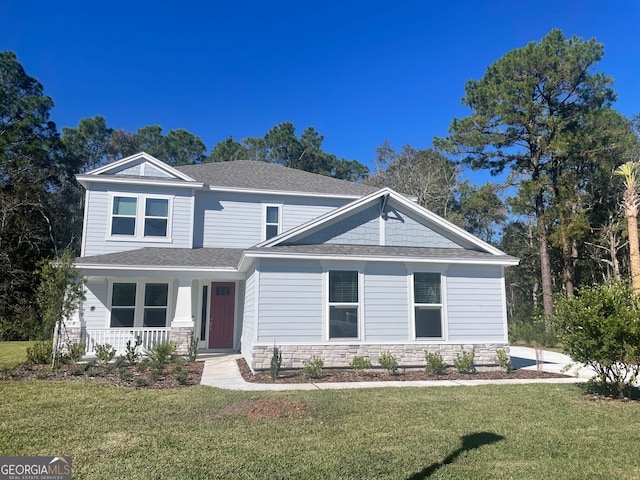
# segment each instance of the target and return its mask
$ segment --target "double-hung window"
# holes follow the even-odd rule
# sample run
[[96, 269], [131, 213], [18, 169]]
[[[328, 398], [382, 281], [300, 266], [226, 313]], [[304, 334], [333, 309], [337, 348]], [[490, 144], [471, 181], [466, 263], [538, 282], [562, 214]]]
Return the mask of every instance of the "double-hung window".
[[333, 339], [338, 338], [358, 338], [358, 316], [359, 294], [359, 271], [330, 270], [329, 275], [329, 338]]
[[119, 235], [136, 236], [136, 231], [137, 201], [137, 197], [114, 196], [113, 201], [111, 235]]
[[430, 338], [439, 339], [443, 338], [442, 311], [441, 274], [429, 272], [416, 272], [413, 274], [415, 334], [416, 338]]
[[165, 327], [167, 322], [168, 290], [168, 285], [159, 283], [147, 283], [145, 286], [143, 320], [143, 327]]
[[144, 223], [144, 237], [167, 237], [168, 215], [168, 199], [156, 198], [146, 198], [145, 202]]
[[110, 239], [132, 239], [137, 240], [170, 239], [170, 198], [165, 197], [138, 195], [114, 195], [111, 212]]
[[168, 283], [120, 282], [112, 283], [111, 312], [110, 327], [115, 328], [154, 327], [165, 327], [167, 323], [168, 301]]
[[277, 205], [265, 205], [265, 229], [264, 233], [266, 241], [276, 236], [280, 233], [280, 212], [281, 208]]
[[110, 325], [112, 328], [125, 327], [133, 327], [135, 322], [136, 299], [137, 287], [137, 283], [113, 283], [112, 289], [111, 314], [111, 320]]

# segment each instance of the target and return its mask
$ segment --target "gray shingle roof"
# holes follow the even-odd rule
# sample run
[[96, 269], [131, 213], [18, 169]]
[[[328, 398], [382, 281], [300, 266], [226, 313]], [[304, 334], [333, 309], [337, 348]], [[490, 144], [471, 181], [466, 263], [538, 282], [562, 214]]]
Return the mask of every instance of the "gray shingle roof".
[[146, 247], [140, 249], [128, 251], [76, 258], [76, 265], [81, 267], [91, 265], [112, 266], [167, 267], [195, 267], [217, 269], [236, 269], [243, 252], [243, 249], [217, 248], [183, 249], [177, 248]]
[[[112, 266], [184, 268], [199, 268], [233, 270], [237, 269], [244, 250], [240, 249], [220, 248], [181, 249], [175, 248], [146, 247], [141, 249], [86, 257], [76, 258], [76, 265], [80, 267], [102, 266], [107, 267]], [[295, 255], [366, 257], [376, 256], [390, 258], [417, 258], [441, 260], [445, 262], [449, 260], [485, 260], [500, 263], [511, 264], [518, 261], [515, 257], [504, 255], [493, 255], [489, 253], [472, 250], [460, 249], [380, 246], [324, 244], [320, 245], [297, 245], [250, 248], [245, 251], [254, 254], [276, 254], [281, 253]]]
[[373, 187], [346, 181], [259, 161], [231, 161], [191, 165], [177, 166], [176, 169], [198, 181], [213, 187], [238, 188], [248, 189], [282, 191], [305, 192], [320, 194], [360, 196], [369, 194], [377, 190]]
[[247, 252], [254, 253], [278, 253], [306, 255], [349, 256], [349, 257], [364, 256], [396, 257], [401, 258], [418, 258], [450, 260], [483, 260], [504, 261], [509, 263], [518, 261], [517, 258], [507, 255], [494, 255], [490, 253], [460, 248], [436, 248], [414, 247], [380, 246], [333, 244], [319, 244], [317, 245], [290, 245], [248, 249]]

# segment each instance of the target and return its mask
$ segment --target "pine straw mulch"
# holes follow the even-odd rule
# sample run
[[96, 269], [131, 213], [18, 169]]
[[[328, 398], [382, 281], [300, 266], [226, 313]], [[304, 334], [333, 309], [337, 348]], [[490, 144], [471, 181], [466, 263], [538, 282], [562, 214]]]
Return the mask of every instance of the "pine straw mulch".
[[[422, 369], [415, 368], [409, 369], [400, 368], [395, 375], [389, 374], [386, 370], [378, 369], [371, 369], [356, 373], [354, 369], [322, 369], [321, 377], [310, 379], [303, 376], [300, 370], [281, 370], [276, 383], [311, 383], [344, 382], [398, 381], [454, 380], [481, 380], [514, 379], [568, 378], [567, 375], [541, 371], [517, 369], [507, 373], [499, 370], [479, 371], [473, 374], [463, 374], [452, 368], [448, 368], [443, 375], [429, 375]], [[244, 381], [255, 383], [274, 383], [268, 371], [251, 372], [245, 360], [243, 358], [236, 360]]]
[[150, 366], [144, 369], [138, 364], [117, 366], [113, 363], [107, 364], [90, 363], [84, 363], [61, 365], [53, 370], [50, 365], [26, 364], [19, 365], [12, 369], [0, 371], [0, 381], [63, 380], [69, 380], [98, 381], [122, 387], [141, 389], [168, 389], [201, 384], [200, 383], [204, 362], [192, 362], [168, 363], [160, 374]]

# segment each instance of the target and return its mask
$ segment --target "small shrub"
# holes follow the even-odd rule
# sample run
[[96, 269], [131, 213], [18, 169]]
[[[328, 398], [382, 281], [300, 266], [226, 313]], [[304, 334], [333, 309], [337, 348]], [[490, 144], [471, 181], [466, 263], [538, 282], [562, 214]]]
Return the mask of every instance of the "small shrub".
[[389, 352], [384, 352], [379, 355], [378, 363], [385, 369], [386, 369], [389, 374], [393, 375], [397, 372], [399, 365], [396, 356]]
[[157, 381], [162, 375], [164, 371], [154, 367], [153, 369], [152, 367], [148, 374], [149, 375], [149, 379], [153, 382]]
[[174, 365], [182, 366], [185, 364], [186, 360], [181, 356], [176, 356], [172, 358], [171, 361]]
[[124, 381], [128, 381], [131, 379], [133, 375], [131, 371], [127, 369], [120, 369], [118, 373], [120, 379]]
[[83, 376], [86, 370], [84, 365], [77, 365], [79, 364], [75, 365], [71, 368], [70, 373], [73, 376]]
[[34, 364], [45, 364], [49, 363], [52, 354], [53, 344], [51, 340], [46, 341], [41, 341], [36, 343], [31, 347], [27, 348], [26, 352], [27, 356], [27, 362]]
[[164, 369], [165, 365], [171, 360], [176, 348], [175, 343], [168, 341], [155, 343], [147, 352], [147, 356], [152, 366], [161, 373]]
[[496, 352], [495, 363], [499, 366], [501, 370], [507, 373], [511, 372], [513, 368], [511, 363], [511, 359], [504, 349], [497, 349]]
[[322, 370], [324, 363], [322, 359], [318, 356], [314, 355], [310, 361], [304, 360], [303, 363], [303, 367], [301, 371], [302, 375], [306, 378], [320, 378], [322, 374]]
[[144, 373], [146, 371], [150, 368], [151, 364], [150, 360], [146, 358], [143, 358], [136, 366], [136, 372], [140, 373]]
[[459, 373], [463, 373], [472, 374], [476, 372], [476, 369], [474, 364], [475, 352], [473, 348], [471, 351], [466, 351], [462, 347], [461, 353], [457, 354], [453, 362], [454, 366]]
[[199, 340], [193, 331], [190, 334], [188, 348], [188, 352], [187, 357], [190, 362], [196, 361], [198, 350], [198, 346]]
[[136, 336], [135, 342], [130, 341], [132, 340], [127, 341], [125, 349], [125, 353], [124, 358], [127, 363], [131, 365], [136, 363], [140, 359], [141, 355], [139, 348], [142, 344], [142, 340], [140, 336]]
[[127, 366], [128, 363], [125, 357], [123, 356], [119, 356], [115, 359], [114, 366], [115, 368], [119, 370], [120, 370]]
[[278, 378], [282, 360], [282, 355], [280, 350], [274, 345], [273, 350], [270, 366], [270, 372], [272, 381], [274, 381]]
[[110, 362], [115, 357], [116, 351], [109, 343], [101, 345], [96, 345], [95, 350], [95, 354], [100, 363], [106, 364]]
[[370, 360], [366, 357], [359, 356], [355, 356], [350, 363], [350, 367], [354, 368], [357, 375], [359, 375], [364, 369], [368, 369], [372, 368], [372, 364]]
[[440, 375], [444, 374], [446, 369], [446, 364], [443, 359], [439, 352], [425, 352], [425, 371], [427, 374]]
[[85, 344], [77, 342], [67, 343], [67, 353], [69, 360], [73, 363], [77, 363], [82, 357], [85, 353]]
[[182, 385], [187, 385], [189, 380], [189, 375], [187, 371], [181, 366], [183, 365], [176, 364], [174, 367], [174, 376], [179, 384]]
[[149, 384], [148, 380], [144, 377], [139, 377], [135, 379], [134, 383], [136, 387], [145, 387], [149, 385]]
[[69, 364], [73, 363], [69, 355], [60, 351], [58, 351], [54, 353], [54, 359], [52, 363], [52, 369], [57, 370], [61, 367], [60, 366]]

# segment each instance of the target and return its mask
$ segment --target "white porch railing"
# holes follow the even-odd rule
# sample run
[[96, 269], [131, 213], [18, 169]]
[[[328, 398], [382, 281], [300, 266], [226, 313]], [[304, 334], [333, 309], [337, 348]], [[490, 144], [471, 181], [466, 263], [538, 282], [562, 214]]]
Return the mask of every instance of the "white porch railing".
[[85, 335], [85, 354], [94, 356], [96, 345], [110, 344], [116, 350], [116, 354], [119, 355], [126, 353], [126, 345], [129, 340], [133, 346], [138, 336], [142, 340], [141, 351], [144, 352], [150, 348], [156, 343], [168, 341], [170, 328], [166, 327], [162, 328], [124, 328], [94, 329], [86, 330]]

